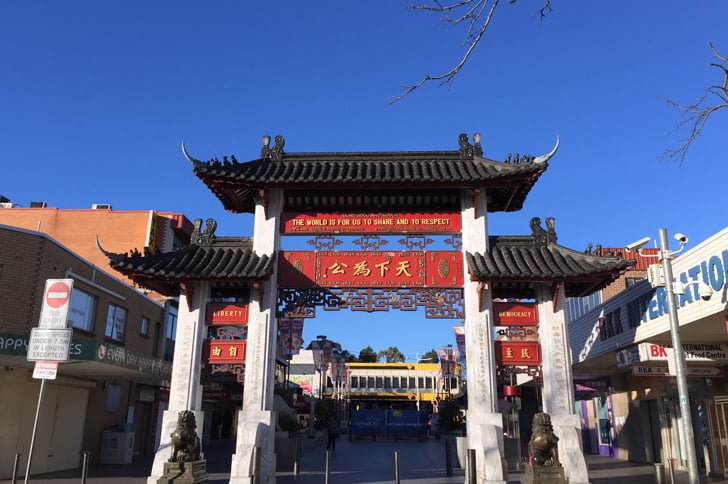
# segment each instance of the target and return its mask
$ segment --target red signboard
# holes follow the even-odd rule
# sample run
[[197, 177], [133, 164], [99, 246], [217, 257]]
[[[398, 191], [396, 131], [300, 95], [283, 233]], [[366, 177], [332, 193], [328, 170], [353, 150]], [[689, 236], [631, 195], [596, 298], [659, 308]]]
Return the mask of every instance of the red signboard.
[[541, 364], [540, 344], [536, 342], [517, 342], [495, 341], [496, 360], [498, 364], [507, 365], [523, 365], [530, 366]]
[[461, 287], [463, 283], [463, 270], [462, 253], [455, 251], [433, 251], [429, 252], [413, 251], [408, 252], [386, 251], [309, 251], [284, 251], [279, 257], [279, 286], [303, 288], [318, 285], [322, 287]]
[[245, 325], [248, 321], [248, 305], [240, 303], [207, 303], [206, 308], [206, 324], [211, 325]]
[[523, 303], [493, 302], [494, 320], [494, 326], [532, 326], [538, 324], [538, 318], [537, 305], [534, 303]]
[[462, 287], [463, 283], [463, 269], [462, 252], [456, 251], [428, 251], [425, 256], [426, 262], [426, 281], [425, 285], [429, 287]]
[[279, 255], [278, 283], [280, 287], [287, 287], [304, 288], [314, 286], [316, 259], [316, 253], [312, 251], [282, 251]]
[[214, 364], [244, 364], [246, 352], [246, 340], [210, 340], [206, 342], [205, 353], [205, 359], [207, 363]]
[[459, 213], [430, 212], [426, 213], [371, 213], [367, 214], [295, 213], [287, 212], [282, 215], [282, 233], [287, 234], [314, 233], [459, 233], [461, 229], [461, 217]]
[[344, 287], [348, 286], [361, 287], [376, 286], [397, 287], [425, 286], [425, 266], [424, 253], [419, 251], [407, 252], [363, 251], [358, 252], [334, 251], [321, 251], [316, 253], [316, 263], [315, 282], [321, 287]]

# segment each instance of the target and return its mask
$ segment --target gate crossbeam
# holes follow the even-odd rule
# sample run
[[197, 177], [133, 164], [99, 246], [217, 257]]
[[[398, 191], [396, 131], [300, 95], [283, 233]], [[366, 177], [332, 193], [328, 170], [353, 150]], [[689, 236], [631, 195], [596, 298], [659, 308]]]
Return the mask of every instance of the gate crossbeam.
[[390, 289], [376, 288], [308, 288], [304, 289], [288, 288], [278, 288], [278, 304], [279, 314], [292, 318], [315, 318], [315, 309], [318, 305], [326, 311], [337, 311], [344, 310], [372, 312], [393, 310], [412, 311], [424, 308], [426, 319], [464, 319], [463, 300], [463, 290], [459, 288], [394, 288]]

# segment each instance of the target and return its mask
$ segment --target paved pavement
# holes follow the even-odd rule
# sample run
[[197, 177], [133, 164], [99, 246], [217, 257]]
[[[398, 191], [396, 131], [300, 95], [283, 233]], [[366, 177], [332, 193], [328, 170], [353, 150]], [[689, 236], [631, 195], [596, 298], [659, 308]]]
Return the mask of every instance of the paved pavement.
[[[349, 441], [343, 436], [337, 442], [336, 449], [331, 458], [331, 484], [393, 483], [395, 477], [394, 453], [397, 449], [400, 454], [400, 477], [402, 483], [443, 484], [464, 482], [464, 471], [457, 466], [457, 459], [453, 451], [453, 477], [446, 477], [444, 440], [414, 441]], [[614, 484], [615, 480], [620, 484], [650, 484], [654, 482], [654, 469], [652, 465], [637, 464], [599, 456], [587, 456], [591, 484]], [[325, 466], [325, 439], [305, 442], [301, 458], [300, 473], [297, 477], [290, 472], [279, 472], [276, 479], [278, 484], [319, 484], [324, 482]], [[151, 458], [136, 458], [131, 465], [104, 465], [92, 466], [89, 470], [88, 484], [144, 484], [152, 463]], [[233, 441], [223, 441], [209, 445], [205, 448], [211, 484], [223, 484], [229, 479], [230, 457], [233, 447]], [[30, 482], [38, 484], [75, 484], [80, 482], [80, 469], [75, 469], [31, 477]], [[523, 472], [510, 471], [508, 484], [517, 484], [522, 480]], [[701, 483], [728, 484], [728, 479], [701, 477]], [[687, 484], [687, 473], [676, 472], [675, 484]], [[1, 484], [8, 484], [10, 480], [0, 480]], [[669, 472], [665, 483], [670, 483]]]

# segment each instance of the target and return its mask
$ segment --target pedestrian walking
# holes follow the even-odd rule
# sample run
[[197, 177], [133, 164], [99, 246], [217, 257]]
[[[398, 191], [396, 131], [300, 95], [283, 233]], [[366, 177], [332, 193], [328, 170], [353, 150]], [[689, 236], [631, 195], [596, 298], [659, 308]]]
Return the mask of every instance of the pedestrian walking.
[[329, 450], [333, 453], [335, 449], [335, 442], [338, 437], [340, 428], [339, 420], [334, 416], [330, 416], [327, 421], [327, 431], [328, 435], [327, 446], [327, 450]]

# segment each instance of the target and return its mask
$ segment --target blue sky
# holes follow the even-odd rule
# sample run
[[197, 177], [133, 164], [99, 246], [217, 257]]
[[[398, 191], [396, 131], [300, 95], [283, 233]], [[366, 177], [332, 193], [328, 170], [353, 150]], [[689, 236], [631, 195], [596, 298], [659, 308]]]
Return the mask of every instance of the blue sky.
[[[494, 214], [489, 219], [492, 234], [527, 234], [529, 218], [555, 216], [559, 243], [580, 250], [590, 243], [619, 247], [647, 235], [656, 237], [658, 227], [688, 234], [694, 243], [728, 225], [723, 203], [728, 167], [725, 158], [728, 111], [716, 113], [681, 167], [659, 158], [664, 150], [677, 144], [684, 133], [671, 134], [679, 115], [663, 99], [692, 103], [707, 85], [720, 81], [719, 70], [710, 67], [709, 40], [728, 56], [728, 3], [716, 1], [554, 2], [554, 9], [542, 23], [537, 16], [540, 1], [502, 2], [482, 45], [451, 87], [426, 86], [393, 106], [387, 102], [402, 86], [447, 69], [462, 55], [462, 33], [441, 23], [436, 15], [407, 9], [408, 1], [371, 2], [155, 2], [128, 1], [0, 2], [0, 146], [3, 152], [0, 193], [25, 207], [32, 200], [43, 200], [58, 208], [85, 208], [94, 203], [111, 203], [115, 209], [152, 209], [182, 212], [191, 219], [213, 217], [219, 221], [218, 235], [251, 235], [251, 216], [229, 214], [194, 175], [179, 148], [183, 139], [193, 156], [202, 159], [233, 154], [241, 161], [258, 157], [262, 134], [284, 134], [288, 151], [455, 150], [458, 132], [482, 132], [485, 156], [500, 160], [509, 152], [540, 154], [549, 150], [559, 134], [562, 146], [518, 213]], [[305, 328], [306, 340], [324, 332], [354, 352], [369, 343], [377, 350], [394, 343], [409, 355], [453, 341], [451, 322], [430, 322], [395, 313], [366, 318], [338, 314], [317, 319]]]

